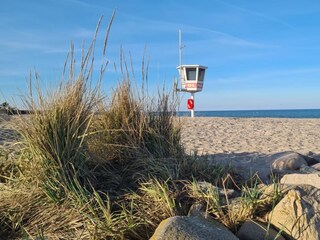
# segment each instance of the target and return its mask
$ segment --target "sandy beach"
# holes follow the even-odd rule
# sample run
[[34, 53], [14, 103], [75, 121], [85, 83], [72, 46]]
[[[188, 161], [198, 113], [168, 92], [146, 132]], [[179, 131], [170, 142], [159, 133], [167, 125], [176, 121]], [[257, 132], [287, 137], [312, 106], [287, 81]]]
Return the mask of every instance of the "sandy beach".
[[[269, 154], [286, 151], [292, 151], [304, 154], [311, 152], [316, 154], [320, 154], [320, 119], [291, 119], [269, 118], [229, 118], [197, 117], [193, 118], [187, 117], [181, 117], [180, 121], [182, 125], [182, 142], [188, 154], [189, 153], [196, 152], [200, 154], [233, 154], [248, 153]], [[5, 116], [0, 122], [0, 145], [4, 146], [11, 145], [16, 139], [16, 135], [13, 130], [14, 117]]]
[[[259, 176], [264, 182], [268, 182], [270, 171], [264, 171], [270, 168], [270, 164], [277, 158], [288, 152], [295, 152], [310, 157], [320, 159], [320, 119], [291, 119], [269, 118], [224, 118], [198, 117], [194, 118], [184, 117], [179, 119], [182, 125], [182, 142], [188, 155], [196, 152], [199, 155], [206, 154], [209, 160], [213, 163], [233, 166], [242, 177], [246, 179], [253, 173], [259, 172]], [[7, 120], [0, 120], [0, 148], [11, 149], [10, 151], [14, 152], [18, 150], [14, 144], [17, 140], [17, 136], [12, 126], [15, 122], [14, 117], [7, 117]]]
[[14, 124], [16, 123], [14, 119], [17, 117], [15, 117], [10, 116], [1, 114], [0, 117], [0, 147], [5, 148], [14, 148], [14, 144], [17, 142], [18, 138], [17, 132], [13, 129], [15, 128]]
[[193, 118], [185, 117], [181, 118], [182, 128], [182, 141], [188, 153], [195, 151], [200, 154], [235, 153], [248, 153], [269, 154], [286, 151], [293, 151], [304, 154], [311, 152], [318, 154], [320, 153], [320, 119], [291, 119], [269, 118], [223, 118], [199, 117]]

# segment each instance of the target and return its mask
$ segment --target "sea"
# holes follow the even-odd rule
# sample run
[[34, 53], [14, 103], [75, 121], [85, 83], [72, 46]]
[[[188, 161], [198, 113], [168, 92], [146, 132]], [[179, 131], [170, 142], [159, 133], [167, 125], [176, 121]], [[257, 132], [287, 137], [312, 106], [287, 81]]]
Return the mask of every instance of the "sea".
[[[195, 116], [198, 117], [219, 117], [242, 118], [320, 118], [320, 109], [292, 109], [288, 110], [245, 110], [223, 111], [195, 111]], [[190, 111], [181, 111], [177, 114], [180, 116], [190, 116]]]

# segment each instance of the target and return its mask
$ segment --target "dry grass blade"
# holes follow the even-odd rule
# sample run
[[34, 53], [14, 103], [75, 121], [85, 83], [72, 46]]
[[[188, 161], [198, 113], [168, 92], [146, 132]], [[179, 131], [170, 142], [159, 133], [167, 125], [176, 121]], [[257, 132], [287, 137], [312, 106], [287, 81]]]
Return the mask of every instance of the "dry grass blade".
[[261, 219], [265, 213], [270, 211], [280, 199], [279, 191], [276, 184], [268, 188], [260, 187], [259, 181], [253, 181], [249, 188], [249, 185], [244, 185], [241, 190], [241, 197], [230, 199], [226, 193], [227, 191], [223, 187], [224, 195], [219, 194], [217, 187], [211, 187], [203, 188], [198, 181], [194, 180], [187, 185], [189, 190], [188, 191], [189, 195], [194, 201], [202, 203], [206, 208], [206, 213], [217, 220], [222, 223], [230, 229], [236, 231], [240, 224], [241, 224], [248, 219]]
[[174, 124], [173, 107], [170, 106], [169, 97], [165, 92], [159, 98], [158, 102], [153, 105], [158, 107], [151, 109], [146, 109], [145, 107], [153, 104], [145, 104], [143, 99], [140, 98], [141, 94], [134, 91], [130, 81], [124, 80], [117, 88], [114, 92], [109, 106], [101, 106], [100, 114], [95, 120], [92, 132], [96, 133], [91, 139], [92, 152], [97, 156], [105, 156], [99, 162], [105, 162], [113, 160], [118, 161], [130, 161], [137, 158], [151, 157], [160, 158], [181, 154], [180, 131], [178, 126]]
[[[35, 170], [41, 169], [42, 172], [33, 173], [29, 172], [35, 176], [39, 176], [38, 181], [45, 183], [48, 176], [52, 182], [54, 178], [59, 183], [65, 184], [72, 181], [74, 175], [78, 175], [81, 178], [86, 177], [88, 172], [85, 168], [86, 162], [84, 137], [87, 132], [93, 116], [93, 109], [96, 103], [96, 98], [97, 94], [96, 90], [88, 90], [85, 79], [81, 75], [75, 80], [71, 79], [63, 85], [61, 84], [56, 92], [49, 92], [44, 96], [39, 85], [37, 87], [39, 99], [37, 104], [32, 98], [26, 99], [26, 103], [29, 109], [33, 110], [34, 114], [31, 121], [26, 122], [22, 119], [22, 124], [21, 135], [23, 136], [26, 147], [28, 147], [34, 161], [38, 161], [40, 167]], [[62, 186], [59, 184], [58, 189]]]

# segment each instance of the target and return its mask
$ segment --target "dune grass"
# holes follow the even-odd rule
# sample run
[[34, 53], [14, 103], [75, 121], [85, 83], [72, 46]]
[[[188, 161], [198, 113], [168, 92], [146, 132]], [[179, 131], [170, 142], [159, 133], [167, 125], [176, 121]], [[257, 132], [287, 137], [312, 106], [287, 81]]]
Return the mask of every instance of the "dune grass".
[[[28, 96], [24, 98], [26, 106], [33, 114], [28, 117], [21, 116], [18, 129], [22, 137], [20, 144], [19, 156], [9, 163], [7, 153], [0, 150], [0, 180], [0, 235], [7, 239], [144, 239], [150, 238], [159, 223], [167, 217], [186, 214], [193, 203], [201, 202], [205, 205], [208, 213], [232, 229], [236, 228], [245, 218], [253, 217], [257, 209], [269, 205], [261, 202], [262, 191], [258, 189], [244, 189], [242, 198], [243, 202], [239, 211], [232, 210], [227, 198], [222, 199], [214, 192], [204, 192], [197, 188], [197, 181], [207, 181], [226, 188], [227, 178], [233, 172], [231, 168], [211, 165], [206, 157], [186, 155], [181, 144], [181, 126], [178, 118], [174, 117], [177, 101], [174, 94], [161, 90], [156, 97], [149, 96], [144, 87], [137, 88], [130, 79], [130, 74], [126, 71], [122, 80], [113, 92], [109, 101], [102, 97], [100, 82], [102, 76], [93, 84], [92, 77], [96, 32], [95, 37], [88, 51], [84, 51], [79, 70], [75, 72], [73, 49], [69, 55], [69, 73], [67, 79], [63, 79], [57, 88], [45, 90], [41, 88], [36, 74]], [[106, 36], [105, 47], [113, 18], [112, 17]], [[101, 68], [101, 75], [105, 67], [105, 62]]]
[[202, 203], [205, 207], [205, 213], [209, 216], [213, 217], [233, 231], [236, 232], [238, 227], [247, 219], [263, 219], [268, 211], [274, 207], [276, 203], [280, 201], [281, 197], [281, 193], [277, 183], [272, 184], [271, 187], [266, 188], [264, 185], [261, 185], [259, 180], [254, 175], [251, 184], [246, 184], [239, 186], [242, 194], [237, 198], [230, 198], [227, 194], [225, 186], [221, 189], [224, 194], [218, 192], [217, 188], [210, 188], [202, 189], [197, 180], [191, 181], [188, 185], [190, 197], [194, 199], [195, 202]]

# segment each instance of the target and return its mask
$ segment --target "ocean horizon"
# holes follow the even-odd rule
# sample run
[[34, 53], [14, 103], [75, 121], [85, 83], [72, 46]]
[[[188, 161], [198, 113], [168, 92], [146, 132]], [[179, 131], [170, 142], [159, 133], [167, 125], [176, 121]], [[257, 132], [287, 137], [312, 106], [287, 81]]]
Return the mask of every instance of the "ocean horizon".
[[[242, 118], [320, 118], [320, 109], [286, 109], [282, 110], [276, 109], [278, 110], [235, 110], [203, 111], [195, 111], [195, 117], [221, 117]], [[190, 111], [179, 111], [177, 116], [190, 116]]]

